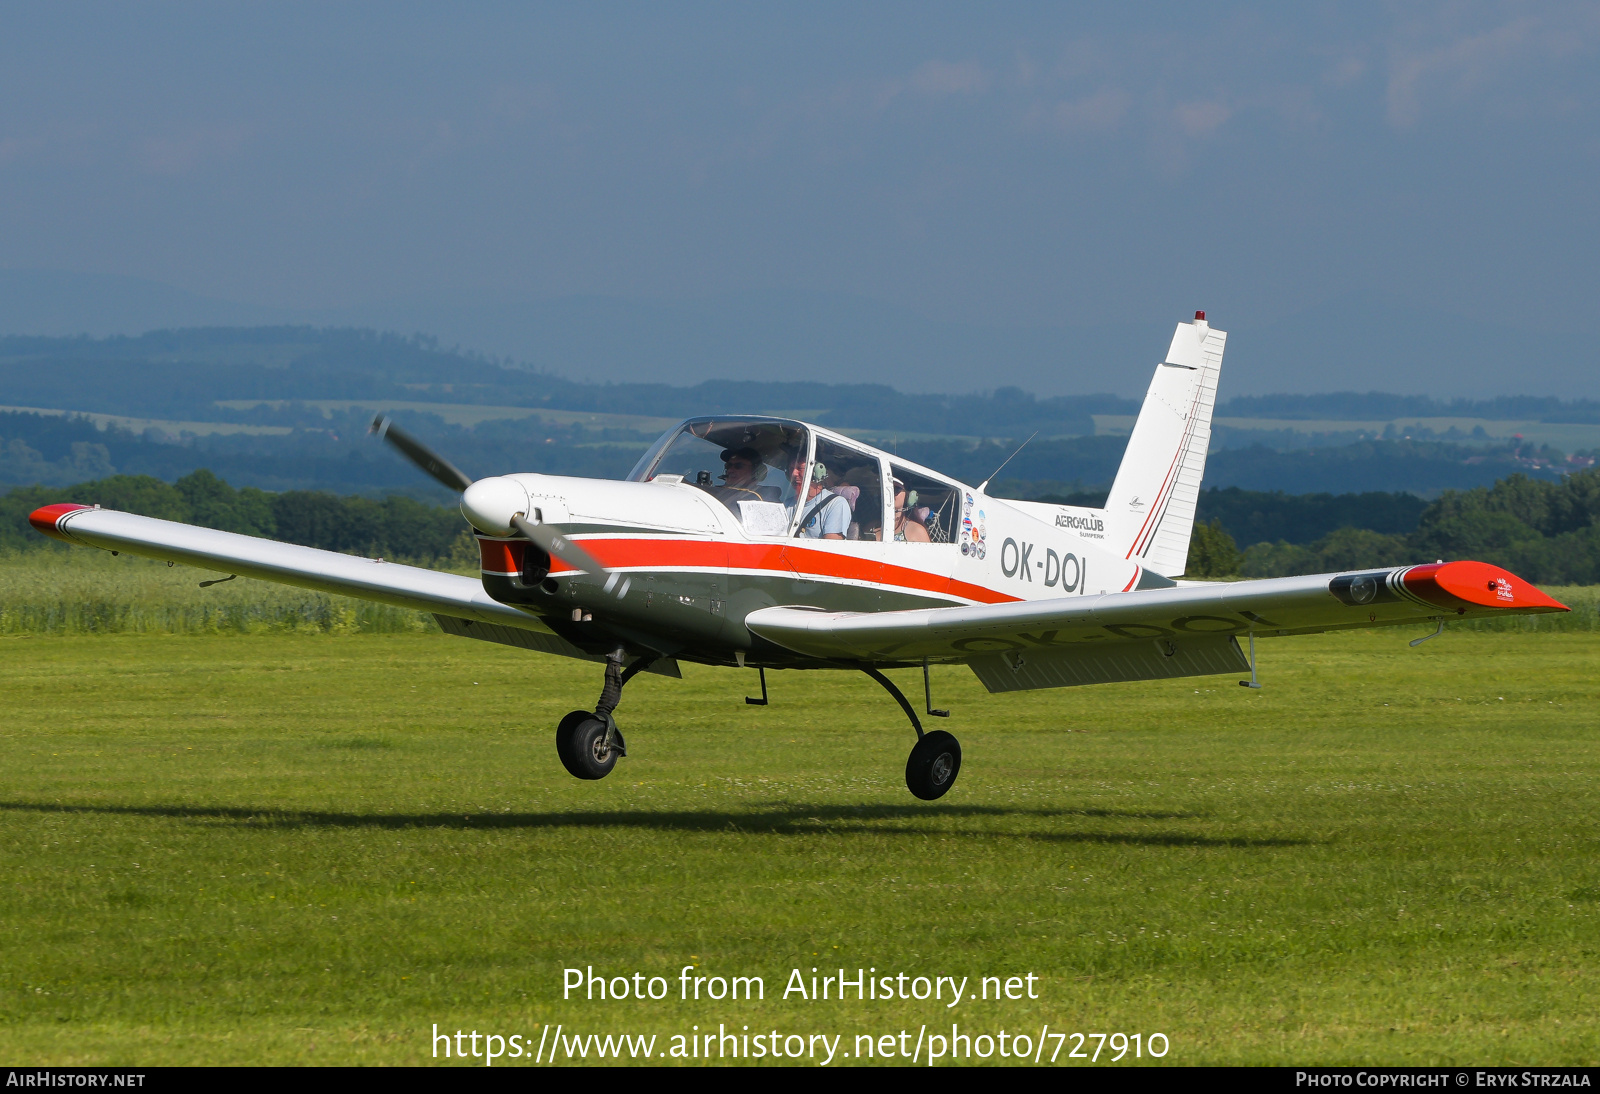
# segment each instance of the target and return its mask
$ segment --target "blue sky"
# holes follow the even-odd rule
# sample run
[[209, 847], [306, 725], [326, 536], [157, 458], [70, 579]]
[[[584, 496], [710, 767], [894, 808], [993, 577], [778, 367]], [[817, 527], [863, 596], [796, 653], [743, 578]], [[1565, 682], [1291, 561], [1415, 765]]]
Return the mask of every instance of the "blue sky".
[[[927, 5], [0, 5], [0, 268], [0, 327], [103, 332], [186, 320], [308, 319], [434, 330], [448, 339], [567, 371], [618, 378], [807, 371], [829, 380], [863, 375], [922, 390], [991, 387], [1009, 372], [1040, 392], [1139, 388], [1171, 322], [1203, 307], [1232, 335], [1238, 390], [1320, 390], [1361, 385], [1448, 394], [1500, 391], [1600, 395], [1593, 338], [1600, 231], [1600, 4]], [[815, 367], [777, 346], [815, 338]], [[927, 361], [868, 351], [899, 340]], [[1129, 355], [1132, 379], [1097, 382]], [[617, 325], [638, 335], [618, 349]]]

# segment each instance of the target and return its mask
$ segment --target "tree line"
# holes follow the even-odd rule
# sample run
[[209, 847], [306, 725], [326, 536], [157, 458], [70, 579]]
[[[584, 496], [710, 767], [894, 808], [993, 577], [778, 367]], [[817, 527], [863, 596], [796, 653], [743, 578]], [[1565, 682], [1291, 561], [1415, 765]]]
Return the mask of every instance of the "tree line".
[[1191, 576], [1271, 577], [1391, 566], [1437, 560], [1473, 559], [1502, 566], [1532, 582], [1553, 585], [1600, 584], [1600, 469], [1590, 469], [1551, 483], [1515, 473], [1489, 487], [1446, 491], [1422, 511], [1413, 530], [1403, 534], [1347, 525], [1333, 530], [1310, 542], [1260, 541], [1242, 549], [1220, 517], [1196, 526], [1188, 565]]
[[398, 495], [379, 499], [306, 491], [271, 493], [251, 487], [236, 489], [205, 468], [168, 483], [148, 475], [119, 475], [66, 487], [21, 487], [0, 498], [0, 550], [28, 550], [55, 544], [28, 525], [28, 514], [40, 506], [60, 502], [75, 502], [324, 549], [451, 568], [477, 567], [477, 552], [468, 527], [456, 508], [431, 505]]

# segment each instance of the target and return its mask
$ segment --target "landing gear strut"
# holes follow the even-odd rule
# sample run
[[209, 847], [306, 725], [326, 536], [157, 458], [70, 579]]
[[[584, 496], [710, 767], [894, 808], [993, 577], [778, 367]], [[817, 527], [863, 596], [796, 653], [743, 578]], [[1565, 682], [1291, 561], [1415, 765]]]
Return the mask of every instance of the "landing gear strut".
[[579, 779], [598, 780], [610, 773], [619, 758], [626, 755], [625, 743], [612, 714], [620, 699], [623, 687], [633, 676], [647, 668], [656, 659], [644, 656], [623, 670], [624, 651], [620, 647], [608, 655], [603, 690], [594, 712], [580, 710], [571, 712], [562, 719], [556, 730], [556, 746], [559, 758], [568, 772]]
[[[863, 667], [863, 671], [888, 691], [897, 701], [909, 719], [919, 738], [906, 764], [906, 784], [913, 795], [922, 800], [935, 800], [943, 796], [953, 785], [960, 769], [962, 749], [954, 735], [942, 730], [925, 733], [915, 710], [900, 690], [886, 677], [875, 668]], [[934, 711], [930, 706], [929, 713], [945, 717], [948, 712]]]

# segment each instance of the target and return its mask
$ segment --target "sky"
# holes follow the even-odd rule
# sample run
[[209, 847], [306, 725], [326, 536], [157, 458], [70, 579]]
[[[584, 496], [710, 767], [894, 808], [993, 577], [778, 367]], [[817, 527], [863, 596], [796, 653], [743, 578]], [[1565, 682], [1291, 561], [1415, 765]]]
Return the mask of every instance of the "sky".
[[1600, 284], [1600, 3], [968, 5], [807, 3], [790, 5], [0, 4], [0, 332], [107, 334], [189, 322], [345, 322], [435, 333], [449, 342], [581, 376], [695, 381], [716, 375], [881, 380], [912, 390], [970, 390], [1013, 381], [1043, 394], [1141, 389], [1175, 322], [1202, 308], [1231, 335], [1224, 386], [1247, 392], [1375, 388], [1437, 394], [1600, 394], [1593, 325]]

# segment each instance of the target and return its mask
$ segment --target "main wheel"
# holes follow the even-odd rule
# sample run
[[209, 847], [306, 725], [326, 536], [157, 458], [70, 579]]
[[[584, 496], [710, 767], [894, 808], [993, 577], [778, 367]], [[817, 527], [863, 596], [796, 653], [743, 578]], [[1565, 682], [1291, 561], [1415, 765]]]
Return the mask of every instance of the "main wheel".
[[572, 711], [562, 719], [556, 731], [556, 744], [558, 755], [565, 769], [577, 779], [596, 780], [606, 777], [615, 765], [620, 753], [607, 743], [607, 723], [591, 711]]
[[935, 800], [943, 796], [954, 783], [961, 765], [961, 748], [956, 738], [946, 731], [934, 731], [925, 734], [913, 748], [906, 766], [906, 783], [912, 794], [922, 800]]

